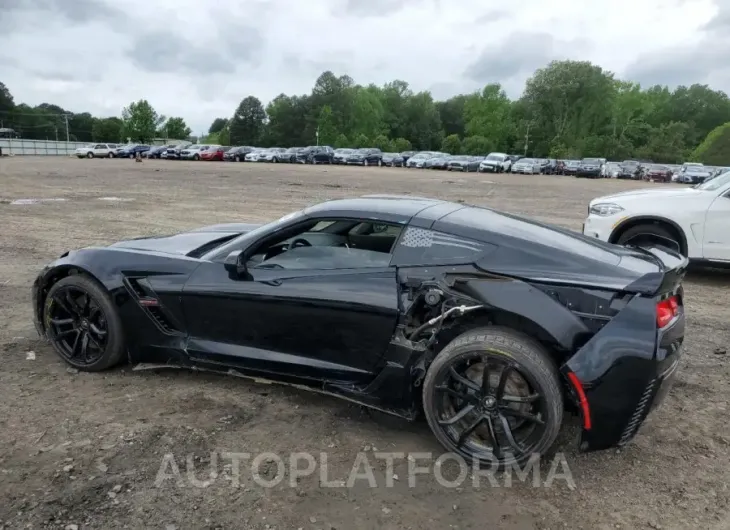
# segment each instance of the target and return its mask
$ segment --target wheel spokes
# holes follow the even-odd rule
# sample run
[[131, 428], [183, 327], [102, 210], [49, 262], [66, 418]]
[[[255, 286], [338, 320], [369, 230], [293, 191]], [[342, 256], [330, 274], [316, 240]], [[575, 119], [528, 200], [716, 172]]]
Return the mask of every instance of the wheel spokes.
[[459, 422], [475, 409], [474, 405], [469, 404], [465, 406], [451, 418], [447, 420], [440, 420], [438, 424], [445, 425], [452, 425]]
[[450, 374], [453, 379], [465, 386], [479, 393], [481, 390], [479, 386], [471, 380], [459, 374], [453, 366], [450, 369]]
[[522, 419], [526, 421], [540, 425], [544, 425], [544, 421], [536, 415], [531, 414], [509, 407], [500, 407], [500, 411], [501, 415], [511, 416]]
[[495, 395], [498, 400], [504, 396], [505, 387], [510, 375], [511, 375], [515, 368], [513, 364], [509, 364], [502, 369], [499, 380], [497, 389]]
[[485, 421], [485, 417], [480, 415], [476, 420], [463, 431], [459, 437], [457, 444], [458, 447], [461, 447], [464, 443], [475, 430], [480, 426], [483, 421]]
[[496, 458], [501, 459], [502, 457], [502, 453], [501, 448], [497, 434], [493, 421], [491, 417], [487, 417], [487, 424], [490, 436], [492, 440], [492, 452]]
[[467, 393], [463, 393], [451, 388], [444, 385], [436, 386], [435, 390], [442, 392], [444, 392], [453, 397], [469, 403], [479, 402], [477, 398]]
[[508, 420], [503, 414], [499, 414], [499, 419], [501, 423], [505, 436], [509, 444], [513, 449], [519, 453], [523, 453], [524, 449], [518, 444], [514, 437]]
[[531, 403], [537, 401], [542, 396], [538, 393], [534, 393], [527, 396], [520, 396], [504, 395], [501, 397], [501, 401], [513, 403]]
[[482, 361], [483, 367], [481, 385], [481, 389], [482, 397], [487, 397], [485, 396], [491, 395], [490, 384], [490, 380], [489, 361], [488, 357], [484, 357]]
[[72, 324], [75, 322], [73, 318], [67, 318], [65, 319], [51, 319], [50, 322], [55, 325], [58, 326], [70, 324]]

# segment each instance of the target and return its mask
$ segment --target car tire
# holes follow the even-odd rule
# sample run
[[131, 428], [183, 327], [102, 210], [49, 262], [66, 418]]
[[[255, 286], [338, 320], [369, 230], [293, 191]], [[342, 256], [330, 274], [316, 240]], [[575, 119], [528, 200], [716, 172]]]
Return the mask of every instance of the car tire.
[[90, 151], [86, 155], [86, 157], [90, 159], [93, 158], [94, 158], [94, 153]]
[[368, 166], [369, 164], [367, 159], [364, 159], [363, 164], [364, 166]]
[[241, 158], [238, 154], [237, 156], [236, 154], [235, 159], [236, 162], [240, 162], [241, 160]]
[[107, 156], [107, 158], [114, 158], [114, 154], [111, 152], [109, 152]]
[[[510, 464], [522, 465], [534, 454], [545, 454], [551, 448], [561, 428], [564, 406], [562, 388], [558, 370], [547, 350], [532, 338], [509, 328], [488, 326], [470, 330], [453, 339], [436, 357], [429, 367], [423, 383], [423, 407], [426, 419], [433, 433], [446, 450], [459, 455], [471, 464], [503, 466]], [[488, 435], [490, 446], [468, 445], [473, 434]], [[526, 445], [518, 446], [518, 450], [506, 451], [511, 442], [519, 439]], [[488, 368], [487, 392], [483, 392], [484, 382], [482, 378], [485, 361]], [[452, 417], [445, 420], [444, 413], [455, 411]], [[453, 432], [459, 424], [465, 425], [461, 432]], [[500, 365], [502, 369], [497, 373], [494, 368]], [[493, 436], [499, 441], [493, 444]]]
[[665, 246], [669, 246], [678, 252], [686, 256], [686, 252], [682, 247], [682, 243], [675, 233], [660, 225], [652, 223], [643, 223], [632, 227], [622, 232], [616, 239], [616, 243], [620, 245], [625, 245], [635, 240], [639, 245], [642, 239], [648, 242], [655, 240], [658, 243]]
[[[121, 319], [108, 293], [98, 282], [82, 274], [76, 274], [65, 277], [53, 285], [49, 290], [44, 303], [42, 316], [48, 338], [57, 354], [68, 364], [82, 371], [95, 372], [109, 369], [122, 361], [125, 352], [124, 337]], [[73, 354], [80, 348], [79, 355], [84, 352], [84, 341], [86, 341], [86, 353], [82, 359]], [[77, 306], [81, 312], [86, 312], [87, 316], [76, 317], [74, 311]], [[98, 350], [90, 360], [88, 356], [88, 347]], [[74, 324], [64, 323], [62, 323], [74, 315]], [[78, 324], [79, 333], [68, 332]], [[68, 351], [71, 346], [66, 344], [74, 340], [72, 352]], [[62, 300], [71, 311], [65, 309], [63, 304]], [[77, 305], [69, 305], [75, 300]]]
[[195, 161], [199, 161], [200, 160], [200, 156], [197, 154], [196, 153], [193, 157], [194, 162]]
[[278, 163], [278, 159], [277, 157], [273, 157], [272, 159], [272, 163]]
[[383, 164], [382, 165], [382, 161], [380, 158], [378, 161], [378, 165], [380, 168]]

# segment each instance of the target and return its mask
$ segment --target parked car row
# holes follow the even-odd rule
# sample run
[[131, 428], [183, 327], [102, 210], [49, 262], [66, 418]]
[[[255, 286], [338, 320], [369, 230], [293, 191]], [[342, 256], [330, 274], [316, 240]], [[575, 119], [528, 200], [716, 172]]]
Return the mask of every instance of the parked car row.
[[694, 184], [699, 184], [729, 169], [706, 166], [700, 163], [688, 162], [681, 165], [659, 164], [643, 160], [609, 161], [605, 158], [585, 158], [581, 160], [566, 160], [525, 157], [496, 152], [483, 156], [457, 155], [436, 151], [407, 151], [399, 153], [383, 152], [377, 148], [344, 148], [334, 149], [330, 146], [284, 147], [227, 146], [185, 143], [174, 145], [152, 146], [144, 144], [128, 144], [124, 145], [107, 143], [92, 144], [76, 149], [75, 154], [78, 158], [113, 157], [135, 158], [138, 154], [143, 157], [152, 159], [287, 163], [320, 164], [331, 164], [396, 167], [501, 173], [567, 175], [583, 178], [611, 178]]

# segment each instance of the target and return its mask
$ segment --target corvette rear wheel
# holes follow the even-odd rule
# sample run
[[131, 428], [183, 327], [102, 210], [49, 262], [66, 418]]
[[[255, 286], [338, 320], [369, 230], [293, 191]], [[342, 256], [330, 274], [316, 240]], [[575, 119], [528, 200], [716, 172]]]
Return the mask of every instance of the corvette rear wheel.
[[426, 418], [435, 436], [446, 449], [463, 457], [466, 461], [503, 467], [511, 464], [522, 465], [534, 454], [543, 454], [551, 447], [559, 432], [562, 421], [563, 399], [557, 369], [544, 348], [526, 336], [507, 328], [485, 327], [465, 332], [450, 343], [439, 353], [429, 368], [423, 384], [423, 401]]
[[73, 275], [62, 279], [51, 287], [45, 301], [43, 315], [47, 336], [55, 350], [62, 359], [75, 368], [85, 371], [99, 371], [107, 369], [121, 362], [124, 350], [121, 322], [108, 294], [94, 281], [82, 275]]

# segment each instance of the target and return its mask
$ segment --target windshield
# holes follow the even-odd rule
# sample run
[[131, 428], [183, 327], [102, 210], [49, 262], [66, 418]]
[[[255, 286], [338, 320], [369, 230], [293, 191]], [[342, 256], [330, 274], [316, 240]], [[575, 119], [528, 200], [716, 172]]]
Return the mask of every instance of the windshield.
[[254, 241], [264, 234], [275, 231], [279, 227], [295, 219], [304, 217], [304, 211], [300, 210], [285, 215], [277, 220], [263, 225], [247, 233], [237, 237], [221, 246], [210, 250], [207, 255], [201, 256], [201, 259], [209, 259], [215, 256], [224, 257], [229, 252], [249, 246], [250, 242]]
[[501, 161], [505, 158], [501, 155], [491, 154], [487, 156], [486, 160], [495, 161]]
[[591, 158], [587, 158], [582, 160], [583, 163], [592, 164], [600, 164], [602, 161], [599, 159]]
[[523, 158], [516, 163], [519, 164], [531, 164], [535, 163], [535, 160], [533, 159], [527, 158]]
[[429, 158], [433, 156], [432, 153], [425, 152], [423, 153], [418, 153], [410, 158], [414, 159], [422, 159]]
[[711, 179], [706, 180], [705, 182], [696, 186], [696, 190], [697, 189], [708, 191], [715, 191], [730, 183], [730, 170], [717, 176]]

